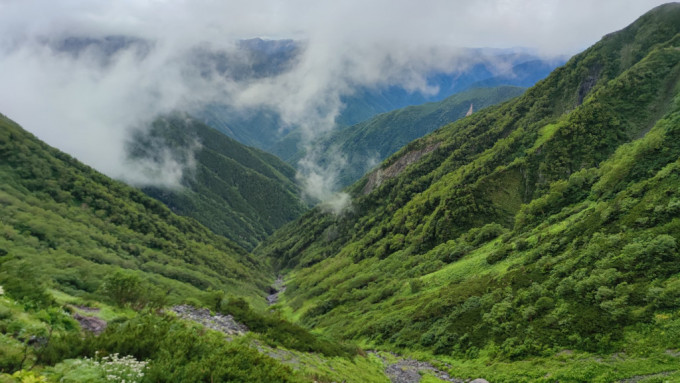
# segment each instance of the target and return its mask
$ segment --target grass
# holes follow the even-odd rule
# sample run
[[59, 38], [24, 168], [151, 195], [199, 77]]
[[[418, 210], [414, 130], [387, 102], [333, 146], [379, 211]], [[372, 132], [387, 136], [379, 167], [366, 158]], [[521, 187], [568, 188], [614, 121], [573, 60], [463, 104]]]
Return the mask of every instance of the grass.
[[[129, 308], [123, 308], [111, 306], [97, 301], [86, 300], [78, 297], [73, 296], [61, 291], [53, 289], [48, 289], [49, 293], [53, 296], [56, 302], [61, 305], [68, 305], [73, 311], [86, 316], [93, 316], [108, 321], [106, 322], [119, 318], [130, 318], [136, 315], [135, 311]], [[87, 310], [77, 307], [90, 307], [98, 310]]]
[[[586, 382], [601, 383], [618, 381], [635, 377], [639, 377], [641, 382], [680, 382], [680, 359], [667, 354], [657, 353], [642, 357], [621, 353], [608, 356], [602, 356], [568, 350], [563, 350], [553, 355], [544, 357], [538, 357], [517, 361], [497, 361], [484, 357], [468, 360], [462, 360], [439, 356], [438, 360], [448, 364], [450, 368], [439, 366], [443, 369], [447, 370], [452, 377], [467, 379], [483, 378], [494, 383], [511, 382], [515, 383], [526, 382]], [[425, 353], [417, 353], [412, 356], [422, 360], [432, 360], [432, 356]], [[423, 382], [439, 382], [433, 377], [428, 377]]]
[[432, 286], [436, 290], [447, 284], [461, 281], [472, 275], [489, 274], [498, 274], [505, 271], [513, 264], [522, 261], [517, 259], [504, 261], [489, 265], [485, 259], [499, 244], [500, 240], [494, 240], [475, 250], [461, 259], [448, 265], [437, 271], [422, 277], [421, 279], [426, 282], [426, 286]]

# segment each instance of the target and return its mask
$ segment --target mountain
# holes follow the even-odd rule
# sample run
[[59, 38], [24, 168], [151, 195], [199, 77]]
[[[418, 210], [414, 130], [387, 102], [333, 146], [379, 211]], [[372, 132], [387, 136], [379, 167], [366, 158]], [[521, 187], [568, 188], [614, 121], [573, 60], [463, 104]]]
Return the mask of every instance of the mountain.
[[[6, 382], [215, 381], [309, 382], [313, 380], [338, 381], [353, 379], [370, 382], [386, 382], [379, 360], [360, 354], [358, 347], [321, 337], [266, 310], [264, 295], [271, 293], [272, 269], [267, 263], [256, 259], [231, 241], [212, 232], [192, 219], [179, 216], [156, 200], [131, 187], [107, 177], [42, 142], [0, 114], [0, 287], [0, 381]], [[181, 126], [171, 118], [157, 121], [156, 127], [169, 139]], [[202, 140], [221, 134], [187, 121], [186, 125]], [[235, 143], [233, 149], [247, 152], [247, 148]], [[173, 137], [179, 142], [187, 136]]]
[[[551, 71], [565, 62], [561, 58], [547, 59], [540, 59], [532, 55], [521, 51], [509, 52], [502, 50], [468, 49], [465, 54], [472, 60], [480, 60], [478, 63], [467, 68], [450, 73], [431, 73], [427, 79], [429, 86], [436, 87], [437, 93], [428, 96], [418, 92], [410, 92], [398, 86], [373, 89], [361, 88], [353, 95], [342, 99], [345, 107], [337, 119], [338, 124], [347, 126], [356, 124], [379, 114], [414, 105], [440, 101], [452, 95], [475, 88], [484, 87], [494, 87], [504, 85], [523, 87], [531, 86], [548, 75]], [[496, 66], [499, 62], [510, 66], [509, 70], [498, 73]]]
[[140, 133], [130, 142], [129, 151], [133, 159], [152, 159], [165, 149], [169, 149], [174, 153], [191, 153], [193, 168], [182, 176], [182, 188], [143, 187], [142, 191], [167, 205], [176, 213], [194, 218], [218, 234], [227, 237], [246, 249], [251, 249], [280, 226], [296, 218], [306, 210], [299, 197], [300, 191], [295, 180], [295, 170], [271, 154], [245, 146], [217, 131], [186, 115], [173, 115], [156, 120], [151, 128]]
[[533, 85], [537, 82], [546, 77], [559, 65], [564, 64], [564, 61], [559, 59], [548, 61], [534, 59], [514, 65], [509, 75], [497, 75], [474, 82], [470, 85], [466, 85], [466, 89], [471, 89], [483, 87], [494, 87], [509, 84], [524, 87], [529, 87]]
[[678, 250], [680, 166], [680, 4], [669, 4], [653, 9], [625, 29], [608, 35], [518, 97], [501, 105], [484, 109], [405, 146], [350, 188], [354, 199], [343, 215], [335, 215], [316, 208], [278, 231], [255, 251], [258, 256], [272, 261], [286, 276], [288, 286], [280, 305], [287, 316], [336, 339], [350, 339], [378, 348], [409, 353], [446, 362], [456, 371], [475, 370], [490, 381], [622, 381], [630, 377], [680, 379], [677, 348], [680, 343], [680, 254]]
[[[479, 62], [470, 67], [449, 73], [432, 73], [427, 76], [428, 86], [438, 89], [434, 94], [426, 95], [419, 92], [410, 91], [401, 86], [361, 87], [354, 89], [352, 94], [342, 98], [343, 107], [336, 119], [338, 126], [350, 126], [371, 118], [379, 114], [413, 105], [440, 101], [452, 95], [474, 87], [493, 87], [501, 85], [508, 85], [526, 87], [545, 77], [558, 65], [564, 62], [560, 59], [544, 60], [523, 52], [511, 52], [491, 50], [467, 49], [464, 54], [468, 60]], [[267, 108], [237, 109], [225, 104], [210, 104], [196, 115], [208, 125], [215, 128], [242, 143], [268, 151], [287, 161], [300, 151], [300, 136], [295, 127], [286, 127], [276, 112]], [[297, 46], [297, 50], [286, 50], [266, 49], [266, 47], [283, 44], [275, 40], [261, 40], [262, 57], [267, 57], [273, 63], [286, 63], [293, 66], [295, 54], [301, 53], [302, 47], [289, 42], [293, 46]], [[510, 70], [502, 74], [495, 68], [499, 62], [510, 65]], [[273, 70], [261, 69], [260, 73], [280, 73]]]
[[[458, 93], [441, 101], [412, 106], [381, 114], [350, 127], [338, 128], [316, 142], [311, 146], [320, 154], [319, 163], [328, 165], [333, 159], [334, 154], [346, 157], [347, 163], [340, 171], [338, 181], [340, 187], [348, 186], [359, 179], [374, 166], [408, 143], [429, 133], [442, 126], [465, 117], [472, 106], [475, 111], [507, 100], [522, 94], [525, 88], [503, 86], [495, 88], [478, 88]], [[295, 163], [305, 155], [303, 151], [287, 161]]]
[[0, 238], [0, 248], [4, 271], [19, 268], [35, 269], [35, 275], [43, 276], [41, 280], [72, 294], [85, 296], [97, 290], [105, 276], [121, 269], [135, 270], [147, 277], [154, 288], [167, 293], [170, 300], [179, 300], [209, 288], [226, 290], [246, 296], [258, 297], [265, 288], [272, 272], [234, 243], [211, 232], [193, 220], [177, 216], [159, 202], [120, 182], [114, 181], [43, 143], [2, 115], [0, 122], [0, 171], [3, 181], [0, 189], [3, 234]]

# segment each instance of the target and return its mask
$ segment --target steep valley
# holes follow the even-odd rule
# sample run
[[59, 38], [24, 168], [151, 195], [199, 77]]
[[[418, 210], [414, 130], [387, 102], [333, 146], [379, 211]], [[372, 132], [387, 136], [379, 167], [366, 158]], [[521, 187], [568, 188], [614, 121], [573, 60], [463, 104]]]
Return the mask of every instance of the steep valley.
[[[625, 29], [607, 36], [514, 100], [476, 113], [405, 146], [373, 172], [382, 172], [414, 153], [432, 148], [401, 171], [366, 189], [375, 177], [370, 174], [349, 188], [354, 197], [352, 205], [340, 216], [316, 209], [276, 233], [254, 252], [273, 261], [280, 271], [287, 273], [287, 289], [279, 306], [288, 317], [336, 338], [356, 341], [364, 346], [419, 354], [456, 364], [543, 360], [565, 355], [625, 353], [623, 361], [642, 368], [648, 364], [632, 355], [671, 363], [679, 344], [677, 300], [679, 223], [675, 209], [678, 191], [679, 61], [680, 5], [671, 4], [656, 8]], [[625, 374], [617, 367], [590, 378], [556, 374], [553, 366], [509, 376], [499, 371], [487, 375], [490, 381], [540, 380], [583, 381], [623, 379]]]
[[[139, 132], [128, 148], [132, 158], [155, 160], [158, 147], [194, 156], [195, 168], [182, 179], [182, 188], [136, 188], [112, 179], [43, 142], [4, 115], [0, 115], [0, 382], [359, 382], [406, 383], [467, 382], [680, 382], [680, 3], [657, 6], [624, 29], [609, 34], [528, 89], [505, 87], [471, 91], [451, 100], [387, 113], [329, 136], [324, 151], [337, 144], [348, 149], [385, 148], [384, 161], [367, 173], [345, 174], [350, 204], [333, 212], [321, 204], [311, 209], [301, 203], [293, 169], [272, 155], [242, 145], [183, 113], [158, 117], [150, 129]], [[393, 126], [422, 129], [414, 140], [389, 135]], [[466, 116], [471, 98], [494, 101]], [[444, 114], [457, 120], [435, 129]]]

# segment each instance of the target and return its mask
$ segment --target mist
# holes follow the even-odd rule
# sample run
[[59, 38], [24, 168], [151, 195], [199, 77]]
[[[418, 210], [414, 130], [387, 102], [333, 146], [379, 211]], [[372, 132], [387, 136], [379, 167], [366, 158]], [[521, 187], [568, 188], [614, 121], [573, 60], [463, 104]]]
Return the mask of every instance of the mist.
[[[131, 161], [126, 155], [126, 143], [134, 132], [147, 126], [157, 117], [175, 111], [194, 112], [209, 103], [219, 103], [242, 109], [267, 107], [280, 115], [284, 128], [301, 127], [304, 145], [310, 145], [316, 137], [334, 128], [336, 117], [343, 107], [341, 99], [360, 87], [401, 86], [410, 91], [431, 94], [438, 91], [426, 82], [429, 73], [461, 71], [479, 60], [466, 53], [465, 47], [511, 48], [524, 46], [545, 57], [576, 53], [597, 41], [602, 35], [621, 28], [662, 1], [532, 1], [508, 0], [452, 1], [437, 0], [418, 2], [388, 0], [332, 2], [263, 0], [247, 2], [134, 0], [108, 1], [63, 0], [57, 1], [0, 0], [0, 112], [10, 117], [43, 140], [108, 175], [136, 185], [178, 187], [183, 174], [194, 166], [191, 153], [178, 156], [160, 152], [155, 162]], [[294, 39], [301, 48], [291, 67], [269, 76], [235, 76], [200, 61], [199, 51], [219, 52], [247, 64], [238, 41], [258, 37], [269, 39]], [[344, 160], [340, 152], [328, 166], [319, 166], [312, 146], [298, 166], [298, 178], [310, 200], [326, 201], [331, 211], [342, 211], [349, 198], [336, 192], [334, 176]], [[509, 69], [504, 61], [494, 66], [499, 73]]]

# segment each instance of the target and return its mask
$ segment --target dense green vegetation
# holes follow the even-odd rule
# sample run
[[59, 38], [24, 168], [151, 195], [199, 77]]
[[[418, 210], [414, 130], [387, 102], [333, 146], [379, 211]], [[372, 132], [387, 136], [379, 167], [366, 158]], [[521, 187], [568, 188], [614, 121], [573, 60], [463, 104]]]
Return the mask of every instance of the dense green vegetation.
[[[338, 179], [339, 186], [344, 187], [356, 181], [377, 164], [410, 142], [427, 134], [444, 125], [465, 117], [472, 105], [474, 111], [502, 102], [522, 94], [525, 88], [503, 86], [495, 88], [477, 88], [456, 94], [441, 101], [412, 106], [379, 115], [352, 126], [337, 129], [315, 142], [312, 146], [319, 154], [321, 165], [337, 160], [337, 154], [347, 158], [347, 163], [340, 172]], [[301, 152], [287, 161], [295, 162], [305, 155]]]
[[[345, 379], [355, 375], [366, 381], [385, 381], [381, 366], [376, 360], [359, 355], [359, 348], [326, 338], [263, 310], [265, 292], [273, 276], [267, 263], [256, 260], [231, 241], [213, 233], [192, 219], [177, 216], [161, 203], [122, 183], [112, 180], [41, 142], [2, 115], [0, 122], [0, 217], [0, 381], [19, 381], [106, 382], [111, 374], [127, 381], [266, 381], [277, 382]], [[229, 337], [166, 313], [167, 306], [186, 303], [230, 314], [250, 328], [248, 335]], [[96, 336], [82, 329], [76, 320], [80, 315], [108, 322], [105, 332]], [[274, 356], [278, 352], [297, 360], [306, 360], [290, 367]]]
[[[350, 188], [353, 204], [337, 216], [316, 208], [276, 232], [252, 254], [191, 218], [177, 216], [166, 206], [135, 189], [108, 178], [43, 143], [4, 116], [0, 118], [0, 382], [124, 380], [137, 381], [330, 381], [387, 382], [384, 366], [399, 358], [391, 353], [366, 353], [351, 344], [423, 358], [461, 378], [484, 377], [494, 382], [543, 382], [680, 381], [680, 70], [680, 4], [668, 4], [650, 12], [625, 29], [607, 36], [519, 97], [457, 121], [405, 146]], [[199, 205], [199, 195], [218, 192], [212, 185], [230, 178], [214, 174], [224, 163], [248, 163], [233, 184], [243, 189], [242, 176], [263, 188], [275, 181], [283, 191], [280, 204], [295, 193], [288, 168], [240, 145], [221, 140], [213, 131], [175, 116], [158, 121], [148, 136], [140, 136], [132, 150], [135, 156], [153, 158], [157, 138], [170, 149], [185, 148], [195, 140], [203, 143], [192, 188], [186, 204], [217, 208], [219, 200]], [[168, 306], [183, 302], [230, 315], [250, 328], [246, 335], [225, 335], [169, 313]], [[278, 303], [265, 309], [262, 297], [276, 272], [287, 273], [287, 289]], [[81, 328], [82, 317], [108, 326], [97, 336]], [[264, 198], [253, 190], [255, 202], [248, 211], [261, 216]], [[433, 374], [425, 374], [423, 382], [438, 382]]]
[[131, 157], [153, 160], [162, 150], [171, 150], [177, 158], [180, 154], [192, 157], [193, 166], [183, 176], [181, 189], [150, 187], [143, 188], [144, 192], [166, 204], [176, 213], [194, 218], [218, 234], [227, 237], [247, 249], [251, 249], [280, 226], [296, 218], [306, 209], [299, 197], [299, 189], [295, 181], [295, 170], [272, 155], [243, 145], [213, 129], [187, 116], [175, 115], [156, 120], [151, 128], [137, 135], [130, 145]]
[[[340, 349], [333, 341], [323, 340], [292, 324], [272, 326], [267, 334], [256, 332], [240, 336], [229, 336], [177, 318], [173, 315], [146, 310], [135, 312], [128, 308], [112, 307], [92, 301], [87, 301], [54, 291], [52, 306], [36, 309], [33, 301], [25, 297], [19, 301], [0, 295], [0, 382], [94, 382], [125, 381], [129, 382], [224, 381], [247, 382], [292, 382], [345, 380], [359, 382], [386, 382], [380, 363], [373, 358], [356, 355], [356, 350], [337, 356], [331, 351]], [[82, 331], [72, 316], [79, 314], [93, 315], [93, 309], [98, 317], [108, 319], [108, 326], [104, 332], [98, 335]], [[302, 343], [286, 349], [278, 339], [298, 337]], [[325, 343], [325, 349], [319, 350], [315, 347]], [[250, 312], [251, 319], [262, 315]]]
[[680, 346], [680, 272], [678, 203], [680, 176], [680, 4], [670, 4], [656, 8], [625, 29], [609, 35], [515, 99], [472, 115], [407, 145], [379, 167], [383, 172], [417, 152], [425, 155], [396, 173], [379, 179], [377, 170], [349, 188], [355, 197], [351, 208], [339, 217], [316, 209], [279, 231], [255, 251], [289, 274], [282, 309], [288, 316], [337, 339], [353, 339], [373, 347], [423, 354], [464, 366], [466, 359], [496, 381], [533, 381], [555, 377], [532, 375], [531, 366], [510, 376], [491, 366], [531, 359], [549, 365], [563, 353], [619, 354], [628, 366], [602, 365], [583, 374], [571, 372], [560, 375], [559, 381], [611, 381], [641, 374], [677, 371], [677, 357]]
[[[362, 122], [381, 114], [410, 106], [423, 104], [427, 102], [438, 102], [448, 97], [473, 88], [494, 87], [505, 85], [527, 87], [544, 78], [563, 61], [558, 58], [547, 60], [516, 50], [509, 51], [482, 49], [468, 49], [458, 52], [476, 65], [450, 68], [453, 72], [442, 72], [428, 73], [426, 81], [430, 89], [438, 89], [434, 94], [425, 93], [406, 89], [401, 85], [359, 86], [355, 84], [350, 94], [341, 96], [342, 108], [335, 120], [338, 127], [348, 127]], [[295, 164], [303, 144], [299, 126], [289, 126], [275, 110], [263, 106], [243, 109], [218, 103], [206, 106], [202, 111], [197, 112], [196, 116], [208, 125], [246, 145], [256, 147], [274, 154], [290, 164]], [[251, 76], [261, 78], [279, 74], [290, 68], [302, 48], [298, 42], [287, 40], [261, 40], [256, 43], [261, 47], [243, 45], [252, 57], [244, 60], [250, 64], [245, 66], [238, 59], [232, 62], [228, 56], [206, 52], [201, 52], [199, 62], [208, 68], [212, 62], [220, 72], [245, 71], [244, 75], [233, 73], [235, 79], [243, 79]], [[506, 70], [499, 73], [497, 63], [503, 63]], [[422, 135], [411, 138], [403, 144]], [[443, 122], [433, 128], [453, 120]]]
[[122, 183], [112, 180], [43, 143], [3, 116], [0, 120], [0, 176], [2, 180], [0, 187], [0, 249], [2, 268], [0, 284], [8, 285], [10, 279], [22, 280], [33, 275], [37, 280], [78, 296], [96, 295], [105, 276], [122, 269], [133, 275], [144, 276], [152, 288], [144, 290], [150, 292], [157, 291], [172, 302], [199, 294], [199, 290], [221, 289], [240, 295], [259, 296], [268, 283], [268, 268], [230, 241], [211, 232], [193, 220], [177, 216], [161, 203]]

